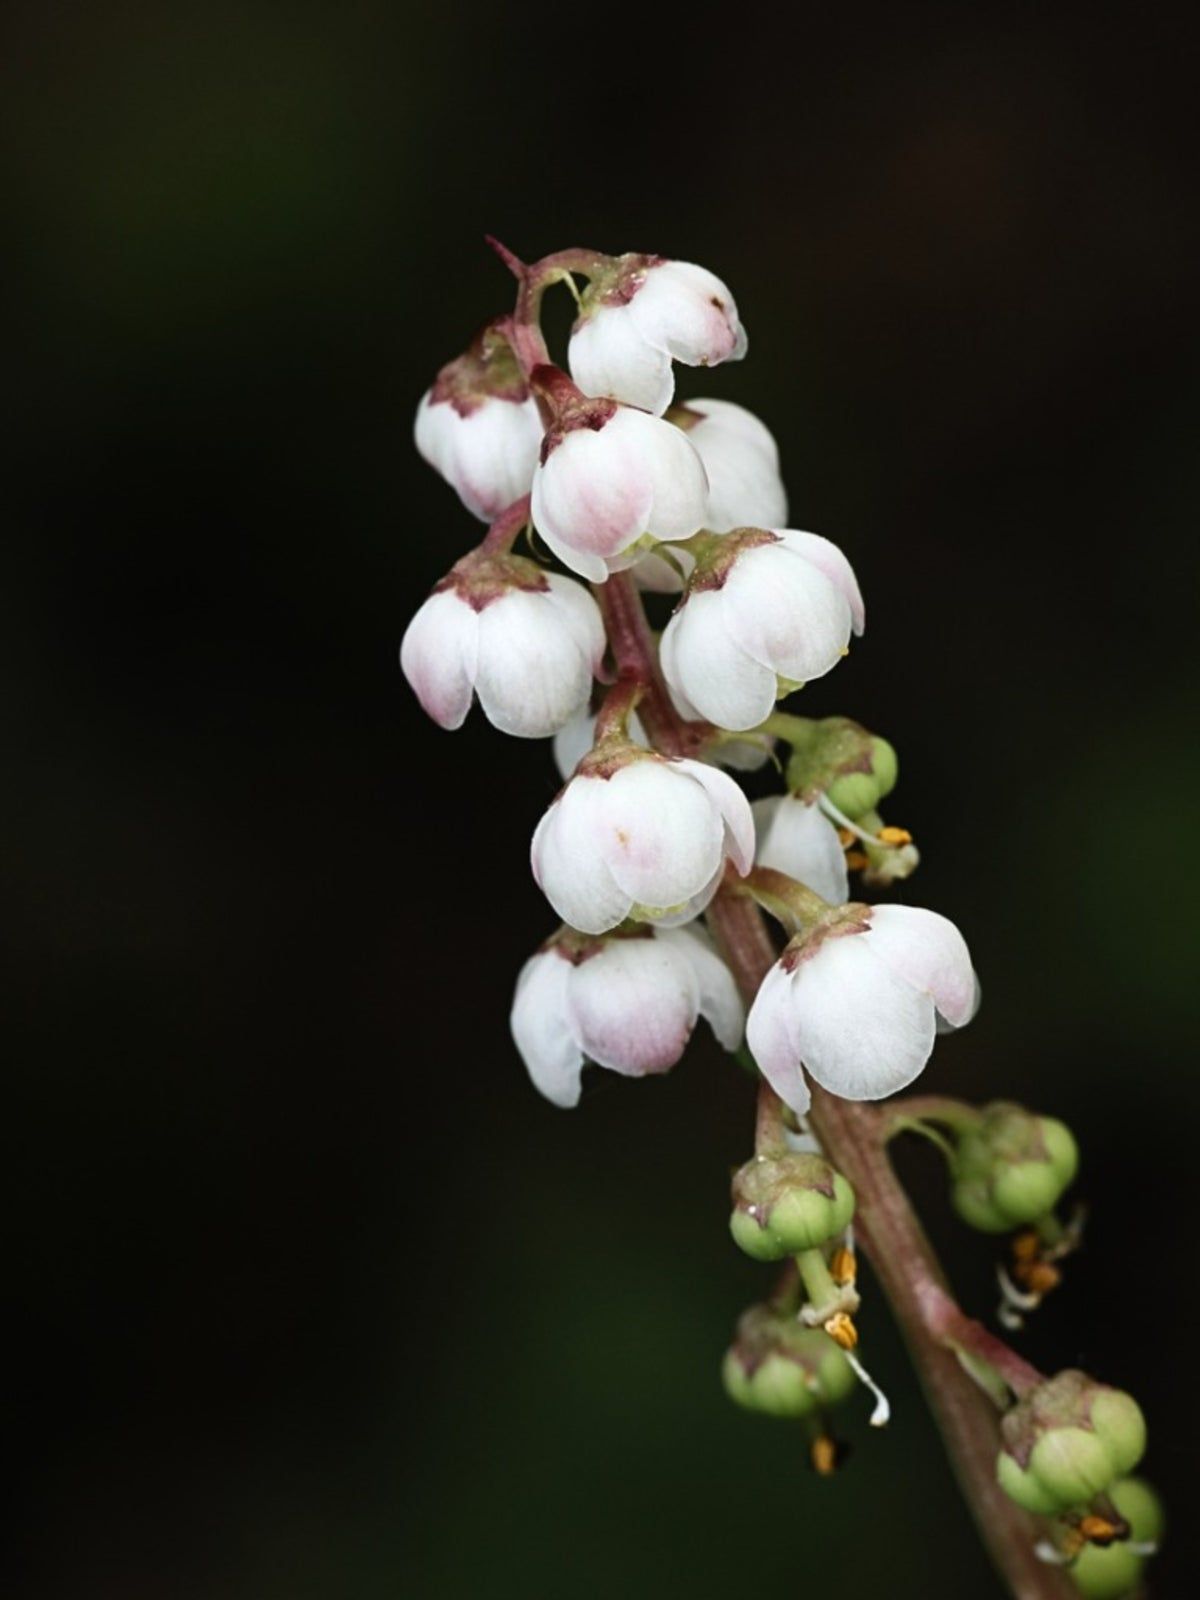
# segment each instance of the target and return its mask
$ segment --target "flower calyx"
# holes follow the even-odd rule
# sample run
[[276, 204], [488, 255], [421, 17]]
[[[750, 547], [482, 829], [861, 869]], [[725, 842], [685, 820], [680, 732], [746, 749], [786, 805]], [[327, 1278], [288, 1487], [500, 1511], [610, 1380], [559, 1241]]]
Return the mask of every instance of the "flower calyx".
[[787, 1419], [817, 1420], [823, 1410], [844, 1400], [855, 1389], [856, 1377], [847, 1356], [825, 1332], [799, 1323], [795, 1318], [767, 1304], [751, 1306], [739, 1320], [735, 1338], [724, 1359], [722, 1373], [726, 1391], [737, 1404], [750, 1410]]
[[1002, 1448], [997, 1459], [997, 1481], [1012, 1500], [1034, 1514], [1055, 1516], [1086, 1507], [1138, 1464], [1146, 1445], [1146, 1427], [1141, 1411], [1132, 1396], [1096, 1381], [1080, 1370], [1068, 1369], [1041, 1383], [1021, 1398], [1001, 1421]]
[[818, 1154], [788, 1152], [780, 1155], [757, 1155], [737, 1170], [732, 1183], [733, 1210], [729, 1225], [735, 1242], [747, 1254], [758, 1261], [775, 1261], [826, 1245], [842, 1234], [853, 1218], [856, 1197], [848, 1181]]
[[1058, 1119], [1037, 1115], [1014, 1103], [999, 1101], [983, 1107], [978, 1120], [956, 1130], [952, 1202], [960, 1217], [970, 1226], [985, 1233], [1005, 1233], [1039, 1221], [1051, 1214], [1078, 1170], [1078, 1149], [1071, 1131]]

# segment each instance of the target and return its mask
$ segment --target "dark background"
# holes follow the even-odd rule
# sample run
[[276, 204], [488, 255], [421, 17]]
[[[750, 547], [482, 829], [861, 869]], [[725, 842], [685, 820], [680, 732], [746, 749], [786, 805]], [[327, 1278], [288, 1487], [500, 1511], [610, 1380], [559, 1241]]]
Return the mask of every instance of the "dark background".
[[[888, 815], [916, 831], [925, 862], [902, 896], [953, 915], [970, 937], [987, 995], [978, 1023], [938, 1049], [927, 1087], [1020, 1098], [1068, 1119], [1083, 1145], [1089, 1245], [1021, 1345], [1050, 1368], [1079, 1362], [1138, 1392], [1152, 1421], [1148, 1466], [1177, 1513], [1155, 1594], [1186, 1590], [1197, 1332], [1189, 1316], [1196, 1188], [1194, 614], [1198, 415], [1193, 57], [1159, 12], [963, 8], [489, 9], [218, 4], [23, 6], [8, 31], [0, 110], [7, 131], [10, 523], [2, 621], [8, 772], [2, 814], [6, 1049], [4, 1268], [15, 1595], [123, 1600], [725, 1596], [761, 1582], [871, 1597], [996, 1595], [882, 1305], [868, 1282], [863, 1351], [894, 1398], [894, 1426], [868, 1437], [865, 1397], [840, 1418], [857, 1449], [837, 1481], [814, 1480], [794, 1430], [733, 1412], [716, 1372], [735, 1315], [764, 1282], [725, 1237], [727, 1170], [750, 1149], [750, 1087], [703, 1035], [670, 1079], [637, 1085], [594, 1074], [576, 1114], [553, 1111], [530, 1089], [506, 1032], [514, 972], [553, 922], [526, 871], [527, 837], [556, 785], [547, 748], [503, 740], [476, 715], [453, 737], [424, 720], [395, 667], [399, 634], [426, 590], [481, 532], [410, 448], [411, 409], [433, 373], [510, 294], [485, 229], [528, 256], [575, 243], [695, 258], [729, 280], [752, 336], [747, 362], [680, 386], [749, 403], [779, 437], [796, 523], [840, 541], [859, 569], [872, 617], [867, 639], [803, 709], [851, 712], [899, 745], [903, 775]], [[989, 1309], [991, 1249], [947, 1218], [935, 1156], [921, 1148], [902, 1163], [969, 1305]]]

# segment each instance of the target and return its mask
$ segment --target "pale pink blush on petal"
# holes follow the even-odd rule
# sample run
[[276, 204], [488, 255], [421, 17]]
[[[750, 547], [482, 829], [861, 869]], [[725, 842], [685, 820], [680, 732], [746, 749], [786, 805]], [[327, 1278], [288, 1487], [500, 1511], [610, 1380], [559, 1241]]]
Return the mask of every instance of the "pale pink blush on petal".
[[707, 793], [680, 770], [684, 763], [642, 760], [623, 768], [608, 782], [603, 804], [604, 824], [600, 848], [616, 883], [635, 903], [650, 908], [669, 908], [682, 903], [698, 891], [721, 865], [723, 824]]
[[470, 706], [477, 664], [478, 617], [471, 607], [449, 590], [432, 595], [416, 613], [405, 632], [400, 649], [401, 668], [425, 711], [442, 727], [453, 731], [462, 725]]
[[677, 951], [655, 939], [613, 939], [602, 952], [573, 969], [567, 988], [567, 1003], [573, 1032], [588, 1057], [605, 1067], [632, 1076], [663, 1072], [678, 1062], [696, 1022], [699, 1002], [698, 984], [690, 967]]

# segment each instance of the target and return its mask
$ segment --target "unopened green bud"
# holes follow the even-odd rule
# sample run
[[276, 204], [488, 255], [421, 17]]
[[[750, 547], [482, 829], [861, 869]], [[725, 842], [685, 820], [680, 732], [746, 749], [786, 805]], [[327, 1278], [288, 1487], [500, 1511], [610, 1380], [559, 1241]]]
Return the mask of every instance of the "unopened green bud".
[[952, 1202], [959, 1214], [970, 1226], [985, 1232], [1001, 1233], [1037, 1220], [1051, 1212], [1074, 1177], [1078, 1167], [1078, 1149], [1069, 1128], [1056, 1119], [1038, 1116], [1010, 1103], [997, 1102], [985, 1108], [978, 1123], [958, 1135]]
[[1135, 1466], [1145, 1449], [1146, 1431], [1142, 1412], [1131, 1396], [1095, 1381], [1079, 1370], [1067, 1370], [1039, 1385], [1014, 1406], [1001, 1423], [1003, 1446], [997, 1461], [998, 1482], [1015, 1502], [1034, 1514], [1055, 1515], [1088, 1502]]
[[823, 1330], [806, 1327], [794, 1318], [764, 1305], [751, 1307], [739, 1320], [735, 1341], [724, 1358], [723, 1379], [728, 1394], [736, 1403], [748, 1409], [785, 1418], [803, 1418], [840, 1401], [855, 1387], [856, 1378], [842, 1351]]
[[829, 800], [848, 817], [856, 821], [866, 813], [874, 810], [882, 799], [895, 787], [898, 774], [898, 764], [896, 752], [889, 742], [878, 736], [871, 736], [867, 770], [845, 773], [834, 780], [826, 791]]
[[1152, 1488], [1141, 1479], [1125, 1478], [1111, 1487], [1108, 1494], [1116, 1509], [1129, 1525], [1129, 1539], [1103, 1546], [1088, 1544], [1069, 1568], [1070, 1578], [1087, 1600], [1123, 1600], [1137, 1589], [1147, 1556], [1134, 1547], [1158, 1542], [1162, 1536], [1163, 1518], [1161, 1504]]
[[773, 1261], [823, 1246], [843, 1231], [854, 1215], [855, 1199], [851, 1185], [819, 1155], [805, 1153], [790, 1153], [775, 1157], [759, 1156], [746, 1163], [733, 1177], [732, 1192], [734, 1207], [729, 1224], [734, 1240], [747, 1254], [760, 1261]]

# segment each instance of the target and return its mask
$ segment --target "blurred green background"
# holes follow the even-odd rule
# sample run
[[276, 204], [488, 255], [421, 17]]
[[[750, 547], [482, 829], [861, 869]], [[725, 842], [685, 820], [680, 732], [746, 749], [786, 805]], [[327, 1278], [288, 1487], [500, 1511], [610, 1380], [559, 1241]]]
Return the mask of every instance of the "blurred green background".
[[[547, 748], [504, 741], [477, 717], [451, 738], [424, 720], [396, 670], [395, 647], [414, 606], [480, 531], [410, 449], [411, 409], [435, 370], [510, 296], [481, 235], [493, 230], [526, 257], [574, 243], [695, 258], [729, 280], [752, 337], [747, 362], [679, 385], [749, 403], [778, 435], [796, 523], [837, 539], [858, 567], [872, 616], [866, 640], [803, 708], [854, 714], [898, 744], [903, 774], [888, 816], [914, 829], [925, 859], [903, 896], [953, 915], [969, 936], [987, 995], [976, 1025], [938, 1049], [927, 1087], [1024, 1099], [1076, 1128], [1092, 1215], [1087, 1247], [1021, 1344], [1042, 1365], [1083, 1364], [1142, 1397], [1152, 1422], [1148, 1466], [1177, 1515], [1154, 1593], [1190, 1593], [1187, 1524], [1195, 1434], [1195, 955], [1197, 263], [1193, 63], [1162, 12], [977, 7], [604, 10], [297, 4], [25, 4], [10, 19], [4, 67], [11, 536], [1, 600], [9, 777], [2, 796], [7, 1059], [4, 1323], [10, 1334], [10, 1595], [142, 1600], [726, 1596], [760, 1584], [868, 1597], [997, 1596], [887, 1318], [868, 1281], [863, 1352], [894, 1399], [893, 1427], [870, 1436], [865, 1397], [842, 1421], [854, 1451], [837, 1480], [814, 1479], [793, 1430], [732, 1412], [716, 1370], [737, 1313], [764, 1283], [725, 1236], [727, 1174], [751, 1142], [751, 1090], [704, 1035], [666, 1081], [592, 1081], [572, 1116], [537, 1100], [506, 1034], [512, 978], [552, 920], [527, 874], [527, 837], [556, 785]], [[970, 1307], [991, 1308], [991, 1248], [949, 1221], [934, 1156], [916, 1149], [902, 1165]]]

